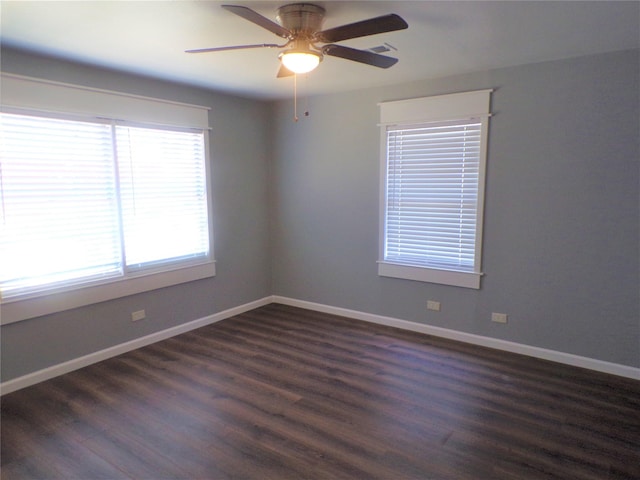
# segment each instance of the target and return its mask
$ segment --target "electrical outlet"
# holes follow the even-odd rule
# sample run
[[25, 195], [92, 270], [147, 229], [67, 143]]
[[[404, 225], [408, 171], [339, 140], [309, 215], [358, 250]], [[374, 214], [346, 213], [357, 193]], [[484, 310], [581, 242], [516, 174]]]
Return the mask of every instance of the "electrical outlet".
[[440, 311], [441, 307], [441, 306], [440, 302], [431, 300], [428, 300], [427, 303], [427, 309], [429, 310], [436, 311]]
[[508, 322], [508, 315], [503, 313], [497, 313], [493, 312], [491, 316], [491, 321], [493, 322], [505, 324]]
[[145, 310], [139, 310], [131, 313], [131, 320], [133, 321], [137, 321], [142, 320], [146, 318], [146, 314]]

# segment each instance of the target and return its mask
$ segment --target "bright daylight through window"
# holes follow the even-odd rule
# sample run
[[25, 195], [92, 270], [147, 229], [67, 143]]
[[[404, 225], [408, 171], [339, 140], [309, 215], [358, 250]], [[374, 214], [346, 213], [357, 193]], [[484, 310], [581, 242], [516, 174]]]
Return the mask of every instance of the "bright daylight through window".
[[[82, 302], [107, 299], [213, 275], [212, 243], [208, 202], [207, 129], [179, 120], [187, 126], [113, 119], [98, 112], [92, 116], [23, 108], [4, 104], [0, 119], [0, 287], [3, 303], [84, 288]], [[126, 106], [142, 107], [143, 115], [157, 117], [160, 110], [169, 115], [189, 110], [181, 105], [167, 105], [144, 98], [113, 97], [112, 93], [79, 91], [79, 95], [88, 94], [110, 109], [119, 98]], [[9, 78], [7, 90], [19, 99], [22, 89], [40, 88], [20, 79]], [[55, 93], [76, 93], [72, 86], [44, 85]], [[118, 291], [109, 292], [109, 285], [124, 282]], [[100, 292], [89, 294], [87, 288], [101, 288]], [[16, 319], [29, 317], [16, 313]]]
[[121, 276], [128, 272], [169, 264], [208, 258], [209, 245], [203, 133], [144, 128], [2, 113], [1, 118], [1, 191], [3, 227], [0, 248], [0, 280], [5, 298], [64, 284], [78, 283]]
[[379, 265], [379, 275], [479, 289], [480, 279], [483, 197], [490, 90], [385, 103], [381, 104], [382, 129], [382, 158], [381, 251]]

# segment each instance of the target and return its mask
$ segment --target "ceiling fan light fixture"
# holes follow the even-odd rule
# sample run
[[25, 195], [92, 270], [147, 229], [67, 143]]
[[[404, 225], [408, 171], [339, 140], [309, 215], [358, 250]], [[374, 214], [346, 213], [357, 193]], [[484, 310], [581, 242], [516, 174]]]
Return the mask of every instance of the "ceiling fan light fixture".
[[281, 53], [280, 58], [283, 65], [289, 70], [294, 73], [299, 74], [307, 73], [315, 69], [319, 64], [322, 58], [320, 53], [309, 50], [292, 49]]

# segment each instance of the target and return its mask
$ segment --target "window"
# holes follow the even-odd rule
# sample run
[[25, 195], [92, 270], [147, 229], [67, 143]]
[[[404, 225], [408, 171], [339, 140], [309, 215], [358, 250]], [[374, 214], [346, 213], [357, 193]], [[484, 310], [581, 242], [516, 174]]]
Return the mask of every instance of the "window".
[[[3, 323], [205, 277], [215, 274], [212, 252], [212, 239], [208, 197], [207, 137], [205, 127], [187, 125], [182, 126], [140, 123], [133, 113], [134, 121], [102, 117], [101, 111], [91, 118], [85, 114], [44, 111], [7, 105], [4, 97], [0, 116], [0, 279], [3, 307]], [[108, 95], [108, 108], [113, 108], [113, 92], [89, 92], [93, 98]], [[156, 117], [159, 110], [170, 116], [173, 106], [153, 103]], [[37, 302], [43, 295], [64, 294], [61, 301]], [[46, 88], [61, 89], [64, 94], [74, 93], [74, 87], [46, 84]], [[146, 102], [152, 99], [124, 97], [124, 104]], [[28, 80], [9, 78], [17, 87], [24, 88]], [[11, 100], [16, 90], [2, 87]], [[185, 106], [177, 104], [178, 114]], [[68, 105], [74, 111], [73, 99]]]
[[382, 179], [381, 238], [380, 275], [479, 289], [480, 279], [483, 197], [490, 90], [393, 102], [381, 104], [383, 151]]

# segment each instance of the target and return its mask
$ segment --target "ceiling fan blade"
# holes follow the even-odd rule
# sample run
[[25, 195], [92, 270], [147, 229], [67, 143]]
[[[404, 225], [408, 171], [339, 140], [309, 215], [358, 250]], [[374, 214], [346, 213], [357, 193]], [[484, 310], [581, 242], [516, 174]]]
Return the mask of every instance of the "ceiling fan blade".
[[291, 32], [280, 25], [274, 22], [252, 10], [244, 6], [230, 5], [222, 5], [223, 8], [257, 25], [262, 27], [283, 38], [289, 38]]
[[324, 46], [322, 49], [322, 53], [330, 56], [333, 56], [366, 64], [382, 68], [389, 68], [399, 61], [398, 59], [363, 50], [354, 49], [352, 48], [339, 45], [330, 44]]
[[230, 46], [207, 48], [186, 50], [185, 53], [202, 53], [223, 51], [244, 49], [261, 48], [265, 47], [268, 48], [281, 48], [285, 45], [271, 44], [254, 44], [252, 45], [244, 45]]
[[317, 40], [321, 42], [329, 42], [331, 43], [349, 39], [371, 35], [409, 28], [407, 22], [399, 16], [395, 14], [389, 14], [383, 16], [377, 17], [362, 21], [337, 27], [319, 32], [316, 36]]
[[277, 74], [277, 78], [282, 78], [291, 76], [295, 75], [294, 72], [293, 72], [288, 69], [282, 64], [281, 64], [280, 68]]

